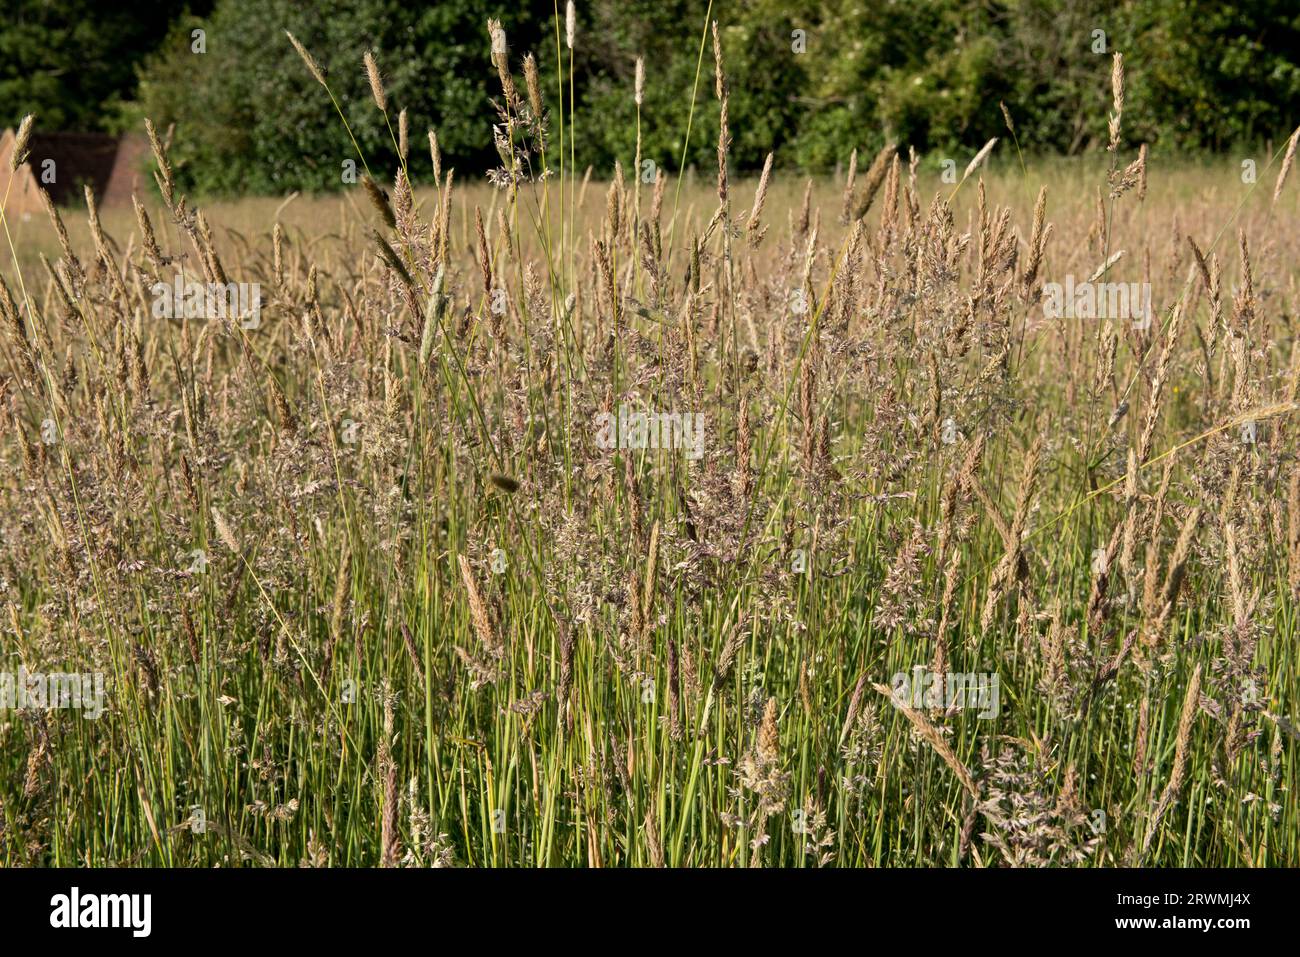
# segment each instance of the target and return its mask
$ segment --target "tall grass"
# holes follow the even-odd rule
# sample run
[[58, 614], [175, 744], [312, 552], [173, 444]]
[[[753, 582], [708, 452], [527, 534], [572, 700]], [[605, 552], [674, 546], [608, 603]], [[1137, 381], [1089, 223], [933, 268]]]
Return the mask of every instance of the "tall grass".
[[[1123, 141], [1120, 94], [1105, 165], [1038, 170], [1049, 188], [972, 167], [959, 192], [903, 150], [885, 152], [840, 203], [841, 184], [730, 177], [724, 121], [716, 190], [667, 177], [639, 185], [637, 164], [589, 190], [561, 102], [552, 115], [495, 24], [490, 39], [503, 88], [494, 122], [502, 164], [486, 187], [465, 171], [442, 170], [436, 190], [411, 190], [418, 157], [340, 200], [250, 201], [200, 214], [176, 192], [163, 140], [153, 137], [160, 196], [127, 221], [91, 210], [89, 223], [10, 224], [0, 392], [5, 414], [0, 510], [3, 670], [106, 672], [110, 689], [102, 718], [38, 708], [0, 713], [0, 859], [10, 865], [760, 866], [1297, 865], [1296, 590], [1300, 583], [1300, 483], [1293, 421], [1300, 366], [1294, 346], [1295, 190], [1249, 190], [1228, 167], [1172, 172]], [[1152, 283], [1153, 322], [1044, 317], [1043, 283], [1097, 275]], [[262, 322], [155, 318], [153, 285], [260, 282]], [[622, 408], [704, 416], [703, 451], [600, 446], [598, 422]], [[998, 677], [998, 713], [894, 698], [894, 675], [916, 669]], [[726, 103], [725, 31], [716, 31], [713, 103], [684, 92], [682, 117]], [[572, 35], [556, 7], [556, 71], [571, 70]], [[375, 107], [389, 113], [380, 64], [370, 61]], [[329, 113], [328, 79], [301, 48]]]

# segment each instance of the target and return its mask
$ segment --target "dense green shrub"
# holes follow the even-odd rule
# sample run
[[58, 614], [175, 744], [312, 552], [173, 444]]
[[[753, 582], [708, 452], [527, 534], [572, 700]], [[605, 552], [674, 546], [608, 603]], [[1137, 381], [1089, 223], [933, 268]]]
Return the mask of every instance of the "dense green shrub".
[[[119, 99], [130, 95], [134, 87], [134, 63], [138, 57], [156, 47], [186, 5], [185, 0], [153, 0], [137, 7], [84, 0], [6, 0], [0, 19], [0, 126], [16, 126], [26, 113], [37, 113], [43, 129], [87, 132], [111, 129], [118, 115], [114, 108]], [[212, 0], [190, 0], [188, 7], [198, 13], [210, 12]]]
[[[325, 16], [315, 5], [287, 0], [223, 0], [210, 20], [179, 22], [157, 55], [146, 64], [140, 86], [139, 111], [160, 126], [176, 123], [174, 157], [182, 183], [205, 192], [331, 190], [343, 183], [343, 163], [358, 157], [324, 89], [312, 78], [284, 34], [290, 30], [319, 61], [366, 160], [376, 170], [393, 170], [397, 160], [388, 123], [396, 129], [398, 110], [409, 110], [413, 177], [430, 173], [427, 130], [434, 126], [450, 162], [464, 162], [481, 172], [492, 156], [490, 95], [495, 76], [490, 64], [486, 20], [496, 6], [482, 0], [459, 0], [417, 8], [399, 0], [337, 0]], [[389, 122], [374, 106], [362, 66], [363, 53], [374, 50], [390, 98]], [[540, 21], [521, 16], [511, 20], [511, 39], [538, 42]], [[192, 53], [192, 29], [206, 29], [206, 53]]]
[[[720, 25], [730, 94], [731, 157], [736, 169], [755, 169], [772, 149], [779, 164], [823, 171], [844, 161], [855, 147], [868, 157], [887, 141], [961, 158], [1007, 130], [999, 103], [1006, 103], [1025, 151], [1073, 153], [1099, 148], [1105, 141], [1112, 52], [1123, 51], [1127, 67], [1126, 141], [1172, 151], [1219, 150], [1271, 140], [1275, 145], [1300, 122], [1300, 13], [1291, 0], [1223, 4], [1217, 0], [914, 0], [880, 3], [810, 0], [739, 0], [711, 8]], [[559, 131], [555, 15], [564, 16], [563, 0], [530, 0], [507, 7], [490, 0], [447, 0], [423, 9], [395, 0], [339, 0], [327, 14], [297, 0], [219, 0], [210, 19], [180, 18], [143, 68], [133, 123], [143, 115], [177, 126], [175, 154], [185, 184], [208, 192], [338, 188], [343, 161], [355, 155], [342, 124], [283, 36], [291, 29], [320, 60], [371, 167], [387, 171], [396, 163], [389, 130], [371, 102], [361, 67], [362, 52], [373, 47], [387, 78], [393, 108], [410, 110], [415, 177], [428, 179], [426, 128], [437, 128], [447, 164], [474, 178], [496, 163], [489, 134], [498, 87], [484, 22], [491, 15], [503, 19], [516, 72], [526, 51], [538, 55], [555, 144]], [[714, 161], [719, 129], [707, 0], [594, 0], [579, 4], [575, 68], [577, 161], [607, 175], [618, 160], [631, 175], [637, 134], [633, 81], [636, 57], [646, 60], [646, 94], [640, 113], [643, 158], [671, 171], [683, 163], [707, 169]], [[191, 29], [206, 29], [207, 53], [191, 53]]]

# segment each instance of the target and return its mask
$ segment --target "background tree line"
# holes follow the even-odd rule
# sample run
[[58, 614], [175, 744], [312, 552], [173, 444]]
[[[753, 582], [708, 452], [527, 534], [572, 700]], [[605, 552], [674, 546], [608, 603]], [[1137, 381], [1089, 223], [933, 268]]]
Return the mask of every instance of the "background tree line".
[[[773, 148], [780, 164], [816, 171], [832, 168], [855, 148], [870, 153], [888, 141], [961, 154], [1006, 131], [999, 102], [1010, 109], [1023, 150], [1072, 154], [1098, 148], [1105, 136], [1110, 52], [1124, 51], [1127, 69], [1126, 138], [1168, 152], [1220, 151], [1283, 137], [1300, 121], [1300, 4], [1284, 0], [721, 0], [711, 14], [720, 21], [731, 93], [730, 116], [736, 166], [754, 169]], [[8, 125], [35, 110], [44, 129], [137, 129], [142, 115], [176, 127], [174, 159], [186, 187], [211, 192], [325, 190], [341, 186], [341, 164], [353, 151], [334, 109], [283, 36], [291, 29], [323, 65], [359, 144], [377, 170], [396, 164], [388, 128], [371, 102], [360, 60], [365, 49], [374, 49], [395, 108], [408, 108], [415, 151], [435, 127], [447, 163], [472, 176], [495, 164], [490, 128], [497, 83], [484, 21], [494, 15], [506, 26], [514, 65], [529, 51], [538, 57], [556, 136], [557, 0], [444, 0], [426, 7], [399, 0], [217, 0], [184, 4], [163, 0], [110, 13], [85, 0], [18, 0], [17, 11], [0, 20], [0, 108]], [[643, 155], [665, 168], [713, 162], [718, 130], [709, 49], [704, 50], [689, 145], [684, 143], [708, 0], [585, 0], [578, 4], [578, 36], [573, 56], [578, 162], [608, 172], [617, 158], [629, 167], [635, 145], [634, 63], [642, 55], [647, 65], [642, 119]], [[205, 53], [193, 53], [194, 29], [203, 29]]]

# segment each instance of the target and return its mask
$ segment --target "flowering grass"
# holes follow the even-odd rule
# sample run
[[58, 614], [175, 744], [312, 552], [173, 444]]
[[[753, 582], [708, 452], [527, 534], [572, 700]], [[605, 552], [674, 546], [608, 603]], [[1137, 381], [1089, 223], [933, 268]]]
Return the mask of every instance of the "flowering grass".
[[[557, 22], [557, 48], [523, 65], [496, 24], [489, 31], [502, 86], [493, 132], [503, 161], [488, 183], [414, 151], [395, 112], [404, 163], [335, 199], [252, 200], [195, 208], [175, 188], [164, 135], [153, 130], [159, 194], [130, 215], [52, 209], [47, 223], [5, 221], [0, 448], [0, 670], [104, 673], [108, 689], [103, 716], [34, 707], [0, 712], [0, 860], [9, 865], [752, 866], [1270, 866], [1298, 864], [1296, 592], [1300, 585], [1300, 484], [1295, 417], [1300, 361], [1294, 342], [1296, 184], [1274, 194], [1286, 147], [1259, 161], [1262, 189], [1240, 182], [1237, 165], [1171, 168], [1122, 140], [1122, 67], [1105, 162], [1020, 169], [996, 145], [957, 183], [900, 148], [867, 159], [834, 182], [807, 183], [787, 172], [738, 181], [727, 166], [725, 49], [707, 34], [697, 103], [724, 113], [717, 176], [589, 179], [562, 138], [566, 103], [543, 104], [535, 72], [566, 63], [574, 38]], [[1066, 278], [1150, 283], [1154, 315], [1060, 319], [1043, 314], [1043, 286]], [[261, 322], [156, 317], [157, 291], [180, 275], [202, 283], [258, 283]], [[702, 450], [599, 441], [600, 421], [621, 409], [703, 416]], [[997, 707], [972, 708], [947, 675], [997, 679]], [[899, 695], [900, 676], [933, 675], [920, 699]], [[376, 110], [395, 111], [370, 60]], [[329, 116], [328, 80], [303, 49]]]

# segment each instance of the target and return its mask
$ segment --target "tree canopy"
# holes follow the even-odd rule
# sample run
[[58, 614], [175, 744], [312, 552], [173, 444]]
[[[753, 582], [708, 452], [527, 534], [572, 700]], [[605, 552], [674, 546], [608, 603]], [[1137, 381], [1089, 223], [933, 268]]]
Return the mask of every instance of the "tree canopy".
[[[890, 141], [922, 150], [970, 150], [1007, 131], [1000, 103], [1010, 112], [1023, 150], [1072, 153], [1098, 148], [1105, 135], [1111, 54], [1124, 52], [1128, 84], [1127, 137], [1170, 152], [1223, 150], [1285, 136], [1300, 122], [1300, 9], [1290, 0], [917, 0], [871, 3], [825, 0], [738, 0], [711, 8], [720, 28], [729, 85], [734, 164], [741, 169], [759, 167], [770, 149], [780, 165], [823, 171], [856, 149], [869, 153]], [[165, 2], [104, 14], [84, 0], [19, 0], [17, 13], [0, 21], [0, 97], [9, 123], [34, 110], [45, 129], [111, 129], [149, 116], [161, 127], [176, 123], [175, 160], [183, 183], [207, 191], [325, 190], [340, 186], [342, 163], [356, 154], [335, 109], [284, 36], [292, 30], [323, 66], [359, 146], [373, 167], [391, 170], [396, 159], [387, 123], [370, 101], [361, 55], [373, 49], [395, 109], [407, 108], [414, 144], [435, 128], [447, 163], [473, 175], [493, 164], [492, 101], [499, 93], [485, 23], [495, 15], [505, 26], [516, 71], [525, 53], [536, 54], [554, 134], [558, 100], [557, 53], [569, 85], [569, 52], [563, 42], [564, 5], [553, 0], [445, 0], [427, 7], [393, 0], [337, 0], [326, 5], [295, 0], [217, 0], [210, 4]], [[637, 124], [632, 92], [636, 57], [646, 58], [646, 89], [641, 111], [642, 155], [664, 168], [712, 162], [718, 128], [705, 0], [600, 0], [580, 3], [573, 69], [577, 160], [603, 171], [633, 162]]]

